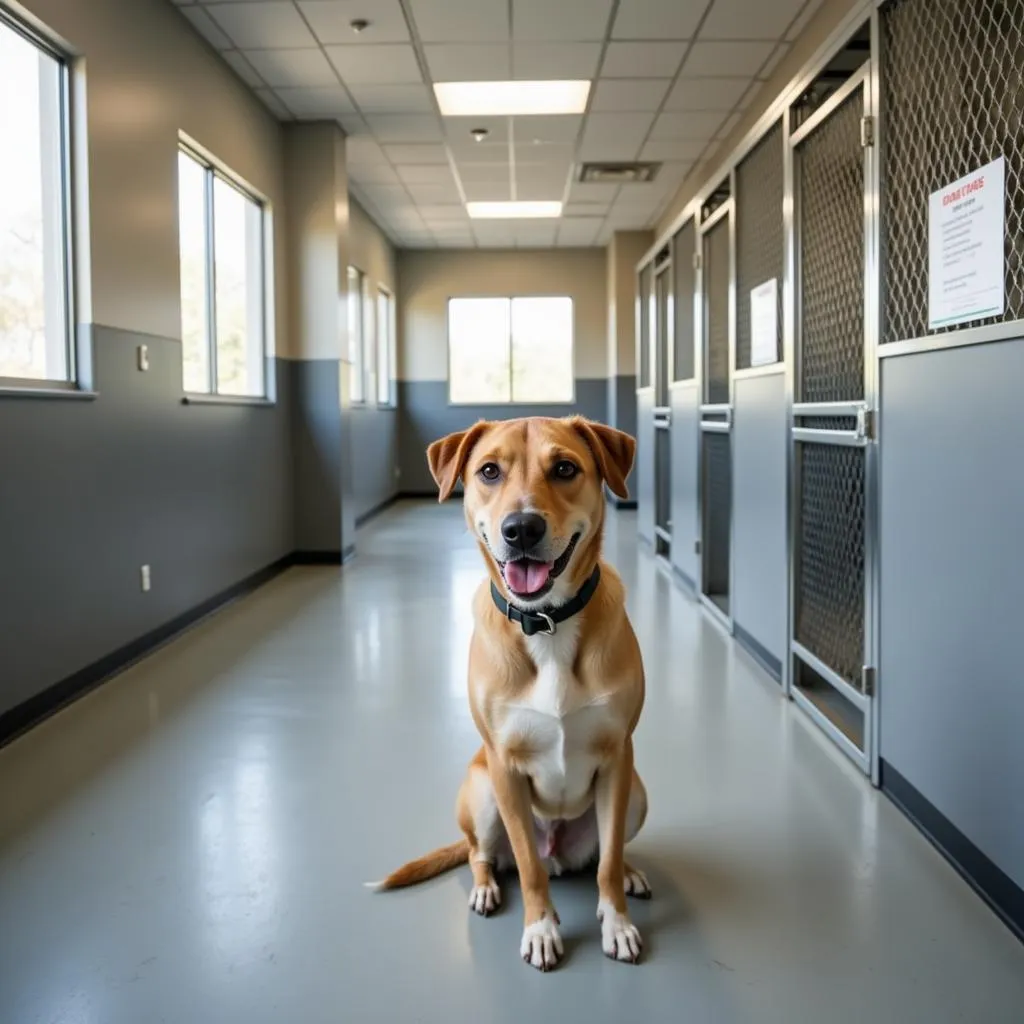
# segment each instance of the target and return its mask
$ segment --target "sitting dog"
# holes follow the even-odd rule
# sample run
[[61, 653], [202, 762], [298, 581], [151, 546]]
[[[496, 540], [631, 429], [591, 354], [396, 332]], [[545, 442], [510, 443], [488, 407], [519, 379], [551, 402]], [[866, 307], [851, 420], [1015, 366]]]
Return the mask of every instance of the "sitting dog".
[[598, 915], [605, 955], [634, 964], [641, 954], [641, 936], [628, 915], [625, 896], [649, 897], [647, 878], [624, 861], [624, 845], [638, 833], [647, 812], [646, 791], [634, 768], [632, 736], [644, 701], [644, 675], [638, 643], [626, 614], [624, 587], [617, 573], [600, 558], [606, 504], [602, 486], [623, 498], [636, 447], [632, 436], [577, 416], [568, 419], [533, 418], [481, 423], [429, 445], [428, 460], [443, 503], [463, 479], [465, 517], [486, 562], [489, 578], [481, 583], [473, 602], [474, 628], [469, 657], [469, 703], [484, 744], [471, 762], [457, 799], [457, 821], [466, 838], [406, 865], [372, 887], [383, 890], [421, 882], [469, 860], [474, 878], [469, 907], [487, 916], [501, 901], [496, 872], [516, 866], [526, 908], [520, 956], [542, 972], [554, 967], [564, 953], [548, 877], [597, 863]]

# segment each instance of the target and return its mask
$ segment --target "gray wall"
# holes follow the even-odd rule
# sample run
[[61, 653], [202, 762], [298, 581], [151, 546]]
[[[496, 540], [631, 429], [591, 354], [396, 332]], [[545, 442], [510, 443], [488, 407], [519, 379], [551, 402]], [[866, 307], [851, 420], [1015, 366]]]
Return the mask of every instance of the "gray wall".
[[1024, 418], [1019, 386], [1024, 378], [1024, 340], [881, 360], [881, 646], [879, 672], [882, 757], [1019, 885], [1024, 885], [1024, 671], [1021, 666], [1021, 612], [1024, 607], [1024, 478], [1020, 450]]
[[732, 611], [734, 622], [778, 660], [781, 666], [786, 648], [787, 608], [786, 450], [787, 446], [785, 376], [781, 364], [773, 375], [736, 379], [734, 386], [733, 467], [733, 580]]
[[[5, 538], [0, 576], [0, 713], [167, 622], [288, 554], [293, 546], [289, 459], [290, 363], [272, 360], [279, 398], [276, 406], [182, 405], [180, 341], [97, 326], [93, 330], [95, 401], [0, 397], [0, 482], [0, 537]], [[137, 371], [136, 344], [149, 346], [150, 371]], [[140, 566], [152, 566], [152, 591], [140, 591]]]
[[699, 389], [695, 382], [671, 385], [670, 396], [672, 413], [671, 424], [671, 442], [672, 540], [670, 559], [674, 567], [698, 590], [700, 586], [700, 561], [694, 546], [700, 537], [699, 508]]

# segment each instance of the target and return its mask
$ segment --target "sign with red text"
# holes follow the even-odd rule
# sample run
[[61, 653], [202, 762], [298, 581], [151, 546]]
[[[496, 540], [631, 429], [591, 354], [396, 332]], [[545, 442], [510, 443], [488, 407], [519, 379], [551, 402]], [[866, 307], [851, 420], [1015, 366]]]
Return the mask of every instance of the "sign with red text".
[[1005, 160], [1000, 158], [931, 195], [929, 202], [929, 330], [1001, 315], [1005, 307], [1004, 274], [1004, 232]]

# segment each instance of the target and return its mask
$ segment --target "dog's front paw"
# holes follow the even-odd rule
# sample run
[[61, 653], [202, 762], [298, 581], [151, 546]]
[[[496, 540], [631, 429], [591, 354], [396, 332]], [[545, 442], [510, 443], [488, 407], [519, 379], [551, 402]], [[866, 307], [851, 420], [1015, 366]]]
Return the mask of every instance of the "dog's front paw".
[[526, 926], [523, 933], [520, 952], [523, 960], [541, 971], [548, 971], [556, 966], [564, 953], [564, 947], [557, 925], [557, 918], [553, 910], [549, 910], [537, 921]]
[[487, 884], [474, 886], [469, 897], [469, 906], [476, 913], [482, 916], [490, 916], [501, 904], [501, 895], [499, 886], [495, 880], [491, 879]]
[[645, 873], [637, 869], [627, 866], [625, 872], [625, 894], [640, 899], [650, 899], [652, 894], [650, 884]]
[[610, 904], [602, 902], [598, 907], [597, 916], [601, 923], [602, 935], [602, 948], [607, 957], [623, 962], [635, 963], [639, 960], [642, 948], [642, 942], [639, 931], [626, 914], [620, 913]]

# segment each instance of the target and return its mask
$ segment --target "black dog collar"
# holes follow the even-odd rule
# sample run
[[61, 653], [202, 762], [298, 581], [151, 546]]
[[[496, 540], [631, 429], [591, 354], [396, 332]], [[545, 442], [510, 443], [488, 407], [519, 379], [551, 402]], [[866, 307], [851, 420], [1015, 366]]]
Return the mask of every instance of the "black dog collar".
[[595, 592], [600, 581], [600, 567], [596, 566], [592, 574], [573, 598], [565, 604], [547, 611], [525, 611], [509, 603], [503, 596], [494, 582], [491, 583], [491, 593], [494, 603], [501, 613], [511, 621], [518, 622], [527, 637], [539, 634], [554, 635], [558, 624], [579, 613], [587, 604]]

